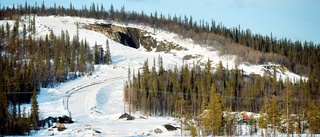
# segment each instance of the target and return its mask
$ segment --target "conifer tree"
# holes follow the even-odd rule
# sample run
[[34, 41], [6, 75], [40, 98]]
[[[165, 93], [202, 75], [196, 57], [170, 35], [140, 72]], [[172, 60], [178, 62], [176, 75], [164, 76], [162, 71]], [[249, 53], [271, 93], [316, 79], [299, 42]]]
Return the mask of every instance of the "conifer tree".
[[98, 47], [97, 42], [95, 42], [94, 49], [94, 60], [95, 64], [100, 64], [100, 58], [99, 45]]
[[36, 23], [35, 16], [34, 14], [33, 17], [31, 24], [31, 34], [34, 35], [35, 35], [36, 31], [36, 26], [35, 28], [36, 24], [35, 26]]
[[24, 23], [23, 25], [23, 34], [22, 32], [23, 38], [22, 37], [23, 43], [22, 54], [22, 58], [24, 58], [25, 52], [26, 43], [27, 35], [26, 25]]
[[277, 77], [276, 73], [277, 75], [276, 71], [277, 71], [276, 67], [273, 67], [273, 71], [272, 82], [272, 86], [273, 90], [272, 88], [273, 92], [272, 90], [273, 94], [277, 94], [276, 90], [277, 92], [278, 90], [277, 79]]
[[71, 53], [72, 52], [71, 49], [70, 40], [70, 36], [68, 30], [66, 30], [65, 33], [65, 47], [63, 47], [64, 51], [65, 61], [65, 70], [66, 74], [68, 74], [70, 70], [70, 65], [72, 56]]
[[86, 43], [85, 41], [86, 45], [85, 43], [86, 53], [86, 57], [87, 57], [84, 63], [85, 63], [86, 66], [87, 64], [86, 72], [91, 75], [94, 70], [94, 66], [95, 62], [94, 64], [94, 59], [92, 51], [88, 45], [87, 41]]
[[125, 21], [126, 17], [124, 4], [122, 7], [121, 5], [120, 13], [118, 19], [119, 17], [120, 21]]
[[193, 121], [190, 121], [189, 128], [191, 137], [197, 137], [198, 135], [197, 130]]
[[148, 100], [149, 95], [150, 97], [149, 92], [149, 88], [148, 84], [149, 78], [149, 70], [148, 61], [147, 59], [144, 63], [142, 75], [141, 80], [141, 87], [140, 85], [141, 89], [141, 92], [142, 96], [141, 105], [142, 105], [141, 109], [143, 113], [147, 114], [150, 111], [148, 111], [150, 103], [149, 105]]
[[267, 120], [270, 122], [271, 126], [271, 127], [273, 131], [274, 137], [276, 134], [276, 128], [279, 127], [280, 123], [280, 118], [281, 114], [280, 113], [278, 104], [276, 96], [273, 95], [270, 101], [270, 106], [268, 110], [267, 111], [267, 116], [268, 116]]
[[5, 94], [3, 94], [4, 90], [3, 92], [2, 88], [0, 88], [0, 101], [1, 99], [0, 108], [0, 123], [1, 121], [0, 128], [0, 133], [3, 134], [6, 132], [8, 125], [8, 115], [9, 117], [8, 108], [8, 100]]
[[[268, 118], [267, 112], [270, 107], [270, 105], [269, 100], [267, 96], [264, 97], [264, 102], [262, 108], [261, 108], [259, 113], [260, 117], [258, 119], [259, 127], [265, 130], [267, 130]], [[262, 129], [261, 132], [261, 136], [263, 136], [267, 133], [265, 131], [264, 133]]]
[[[60, 57], [59, 57], [60, 59], [58, 63], [59, 63], [57, 70], [57, 82], [64, 82], [66, 79], [66, 59], [65, 54], [61, 53], [60, 52]], [[62, 51], [66, 50], [65, 49], [65, 47], [63, 44], [62, 46]]]
[[109, 14], [110, 12], [110, 16], [111, 20], [114, 20], [115, 18], [115, 13], [113, 5], [111, 3]]
[[76, 23], [76, 31], [75, 42], [79, 42], [80, 38], [79, 40], [79, 23]]
[[[157, 113], [157, 106], [158, 108], [157, 102], [158, 88], [157, 75], [155, 63], [155, 59], [152, 61], [154, 62], [151, 70], [150, 79], [148, 80], [151, 80], [150, 89], [151, 96], [150, 97], [150, 105], [151, 113], [152, 115], [156, 115]], [[158, 103], [160, 103], [159, 101]]]
[[208, 107], [209, 111], [204, 122], [205, 124], [205, 125], [213, 135], [219, 135], [222, 122], [222, 115], [223, 117], [221, 102], [220, 94], [216, 93], [216, 87], [214, 83], [212, 83], [210, 94], [210, 103], [209, 101]]
[[6, 38], [8, 42], [10, 39], [10, 27], [8, 21], [6, 24], [6, 28], [5, 26], [6, 30]]
[[87, 57], [86, 56], [85, 46], [86, 40], [84, 43], [82, 39], [80, 46], [80, 57], [78, 57], [79, 60], [77, 61], [78, 65], [79, 72], [80, 72], [82, 76], [86, 71], [86, 63], [85, 61]]
[[286, 106], [286, 110], [284, 115], [286, 116], [286, 129], [287, 137], [291, 136], [289, 134], [293, 132], [292, 122], [291, 118], [292, 120], [291, 116], [290, 116], [293, 111], [293, 98], [294, 100], [292, 85], [289, 79], [286, 79], [285, 83], [286, 87], [286, 94], [284, 98]]
[[75, 72], [75, 68], [76, 56], [76, 44], [78, 43], [74, 38], [72, 44], [71, 42], [70, 52], [71, 56], [70, 54], [71, 57], [70, 62], [70, 70], [71, 72]]
[[224, 119], [225, 119], [224, 122], [226, 130], [226, 132], [228, 136], [232, 136], [233, 135], [233, 131], [234, 123], [231, 112], [232, 112], [231, 108], [227, 108], [226, 111], [226, 115]]
[[182, 137], [183, 133], [183, 124], [184, 126], [183, 118], [184, 118], [187, 111], [186, 106], [187, 108], [187, 101], [182, 99], [181, 100], [177, 100], [176, 103], [177, 105], [176, 106], [177, 116], [179, 117], [180, 127], [180, 134]]
[[309, 98], [307, 103], [308, 103], [309, 108], [307, 112], [307, 118], [309, 126], [309, 131], [310, 129], [311, 134], [319, 134], [320, 132], [320, 111], [319, 106], [318, 106]]
[[130, 94], [129, 84], [131, 83], [128, 83], [128, 80], [124, 85], [123, 90], [124, 88], [123, 92], [124, 90], [123, 94], [124, 92], [124, 113], [126, 113], [127, 109], [126, 108], [126, 104], [128, 104], [129, 105], [129, 116], [131, 113], [131, 109], [130, 105], [131, 106], [130, 101], [129, 92]]
[[33, 126], [33, 130], [36, 130], [38, 127], [39, 119], [39, 115], [38, 111], [39, 113], [39, 108], [37, 100], [37, 92], [35, 87], [33, 91], [32, 99], [31, 110], [32, 108], [31, 113], [31, 121]]
[[110, 41], [106, 40], [106, 45], [105, 58], [105, 62], [108, 66], [109, 65], [112, 63], [111, 55], [110, 51], [109, 42]]

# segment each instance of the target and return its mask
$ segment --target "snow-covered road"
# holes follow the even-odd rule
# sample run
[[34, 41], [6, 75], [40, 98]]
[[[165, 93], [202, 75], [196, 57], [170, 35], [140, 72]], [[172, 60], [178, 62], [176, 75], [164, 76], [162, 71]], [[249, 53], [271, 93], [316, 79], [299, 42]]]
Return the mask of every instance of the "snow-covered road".
[[[89, 117], [90, 115], [92, 119], [92, 117], [104, 114], [113, 114], [108, 110], [112, 110], [107, 108], [113, 108], [116, 104], [121, 107], [123, 102], [121, 96], [122, 96], [121, 87], [117, 87], [115, 86], [120, 85], [124, 84], [122, 83], [126, 77], [123, 77], [119, 76], [121, 77], [116, 77], [104, 80], [105, 81], [90, 84], [90, 85], [83, 86], [80, 88], [73, 91], [68, 92], [66, 96], [67, 103], [67, 107], [66, 107], [69, 111], [71, 115], [70, 116], [74, 118], [77, 118], [77, 116], [85, 115]], [[112, 89], [109, 87], [114, 86]]]
[[[98, 82], [94, 82], [89, 84], [84, 85], [80, 85], [69, 90], [65, 93], [65, 96], [63, 100], [63, 105], [65, 109], [69, 112], [69, 117], [72, 117], [72, 113], [69, 108], [69, 101], [71, 97], [76, 98], [76, 102], [78, 98], [77, 97], [79, 93], [80, 95], [82, 91], [83, 92], [86, 94], [80, 96], [85, 98], [86, 99], [82, 101], [86, 104], [81, 106], [83, 106], [86, 108], [88, 108], [87, 102], [94, 102], [90, 104], [93, 105], [90, 111], [94, 111], [97, 106], [96, 107], [96, 103], [94, 103], [96, 100], [96, 96], [98, 92], [95, 92], [91, 90], [94, 89], [102, 89], [103, 86], [107, 86], [104, 84], [110, 84], [110, 83], [115, 81], [122, 80], [122, 81], [126, 78], [128, 77], [124, 76], [119, 76], [117, 77], [109, 78]], [[103, 90], [99, 92], [111, 92], [113, 91], [108, 91]], [[92, 112], [89, 113], [92, 114]], [[109, 100], [104, 100], [107, 101]]]

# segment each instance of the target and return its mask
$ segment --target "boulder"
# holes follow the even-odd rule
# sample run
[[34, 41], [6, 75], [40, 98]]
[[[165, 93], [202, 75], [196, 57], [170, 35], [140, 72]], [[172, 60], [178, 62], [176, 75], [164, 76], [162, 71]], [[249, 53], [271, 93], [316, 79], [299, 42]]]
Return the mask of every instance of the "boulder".
[[73, 123], [75, 122], [71, 120], [73, 119], [65, 115], [61, 116], [63, 117], [58, 117], [58, 122], [61, 123], [65, 123], [68, 124]]
[[178, 129], [180, 127], [175, 127], [169, 124], [165, 124], [167, 125], [163, 125], [167, 130], [168, 131], [173, 131]]
[[164, 133], [163, 132], [161, 129], [157, 128], [153, 131], [158, 134]]
[[64, 131], [66, 128], [64, 124], [60, 123], [56, 123], [54, 127], [53, 125], [53, 128], [58, 128], [58, 131]]
[[120, 119], [133, 120], [136, 118], [126, 113], [125, 113], [123, 114], [118, 118]]

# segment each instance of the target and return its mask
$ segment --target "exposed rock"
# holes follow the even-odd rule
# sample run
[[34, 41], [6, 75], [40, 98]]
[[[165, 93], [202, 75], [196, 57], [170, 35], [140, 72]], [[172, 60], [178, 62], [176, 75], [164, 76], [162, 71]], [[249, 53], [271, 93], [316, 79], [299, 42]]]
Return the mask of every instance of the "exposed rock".
[[66, 128], [64, 124], [60, 123], [56, 123], [53, 127], [54, 128], [58, 128], [58, 131], [64, 131]]
[[118, 118], [120, 119], [133, 120], [136, 118], [126, 113], [125, 113], [123, 114]]
[[73, 119], [65, 115], [61, 116], [63, 117], [58, 117], [58, 122], [61, 123], [68, 123], [66, 124], [74, 123], [74, 121], [72, 120]]
[[89, 25], [84, 25], [82, 26], [83, 28], [91, 30], [102, 33], [108, 37], [122, 44], [136, 49], [140, 48], [140, 46], [144, 47], [147, 51], [151, 51], [156, 48], [156, 52], [169, 52], [174, 49], [177, 50], [184, 50], [186, 49], [182, 47], [177, 44], [163, 40], [165, 41], [157, 41], [153, 36], [152, 38], [152, 34], [143, 30], [137, 29], [139, 28], [123, 27], [110, 24], [93, 24]]
[[97, 130], [93, 130], [94, 133], [100, 134], [101, 132]]
[[161, 129], [157, 128], [153, 131], [158, 134], [164, 133], [163, 132]]
[[178, 129], [180, 127], [175, 127], [169, 124], [164, 125], [164, 127], [169, 131], [173, 131]]
[[201, 57], [201, 55], [193, 55], [195, 56], [191, 55], [187, 54], [189, 55], [186, 55], [182, 58], [185, 60], [196, 59]]

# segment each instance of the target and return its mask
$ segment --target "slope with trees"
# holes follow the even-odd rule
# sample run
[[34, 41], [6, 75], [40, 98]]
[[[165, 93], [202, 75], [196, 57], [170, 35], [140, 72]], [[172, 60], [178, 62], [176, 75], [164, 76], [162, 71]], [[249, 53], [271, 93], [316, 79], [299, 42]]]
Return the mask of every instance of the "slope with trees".
[[[190, 68], [186, 65], [180, 67], [176, 66], [172, 69], [165, 70], [161, 65], [163, 60], [159, 56], [158, 63], [155, 63], [155, 58], [152, 68], [148, 67], [148, 60], [145, 61], [142, 72], [138, 71], [138, 75], [133, 74], [132, 79], [126, 83], [124, 93], [124, 99], [132, 109], [131, 111], [139, 111], [144, 114], [156, 116], [180, 116], [182, 113], [180, 105], [182, 100], [184, 105], [188, 107], [182, 111], [194, 118], [201, 116], [198, 120], [199, 123], [202, 123], [203, 133], [206, 132], [215, 135], [231, 134], [231, 131], [226, 132], [222, 127], [232, 127], [231, 123], [223, 122], [222, 112], [227, 110], [237, 112], [244, 111], [260, 113], [260, 117], [258, 120], [260, 128], [266, 130], [265, 134], [270, 133], [274, 134], [279, 131], [289, 134], [301, 128], [299, 126], [291, 127], [291, 123], [295, 122], [299, 123], [303, 120], [297, 117], [290, 117], [294, 114], [301, 114], [301, 109], [307, 102], [311, 103], [309, 108], [305, 108], [304, 116], [310, 116], [307, 122], [316, 127], [320, 125], [315, 122], [319, 120], [318, 113], [319, 108], [311, 104], [318, 103], [319, 95], [313, 94], [311, 90], [303, 90], [311, 88], [307, 81], [302, 80], [294, 84], [287, 79], [284, 84], [282, 80], [276, 80], [274, 75], [267, 75], [263, 76], [257, 75], [245, 75], [238, 69], [226, 70], [221, 64], [216, 68], [212, 68], [209, 60], [204, 69], [200, 69], [195, 64]], [[319, 133], [314, 127], [311, 133]], [[288, 127], [287, 130], [280, 130], [284, 127]], [[271, 125], [271, 130], [266, 126], [269, 124]], [[285, 123], [279, 123], [282, 119]], [[157, 68], [155, 64], [159, 65]]]

